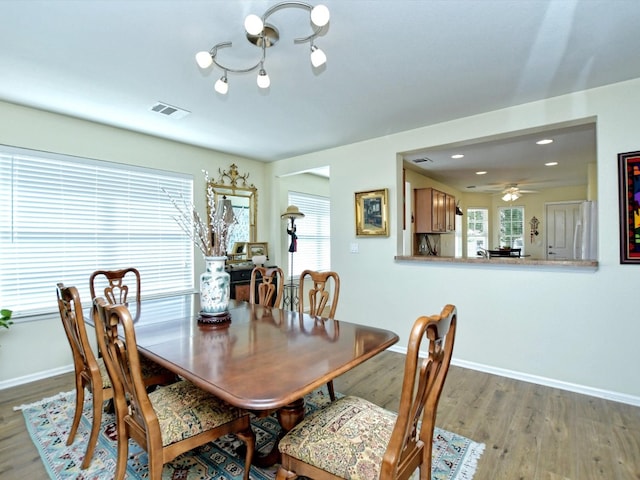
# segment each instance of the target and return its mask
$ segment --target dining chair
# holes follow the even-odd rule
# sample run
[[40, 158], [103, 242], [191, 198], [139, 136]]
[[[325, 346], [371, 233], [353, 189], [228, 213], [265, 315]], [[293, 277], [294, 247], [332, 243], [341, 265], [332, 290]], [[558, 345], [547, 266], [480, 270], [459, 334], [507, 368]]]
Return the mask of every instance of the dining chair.
[[[309, 270], [305, 270], [300, 274], [299, 287], [300, 291], [298, 305], [299, 313], [306, 313], [313, 316], [319, 316], [334, 319], [339, 297], [340, 285], [340, 279], [338, 274], [333, 271], [328, 271], [322, 272]], [[331, 402], [336, 399], [333, 381], [328, 381], [327, 386]], [[305, 288], [305, 282], [308, 278], [311, 282], [308, 289]], [[308, 300], [308, 311], [306, 312], [305, 295]], [[327, 311], [326, 309], [330, 298], [332, 298]]]
[[63, 283], [57, 283], [57, 289], [58, 307], [66, 335], [72, 351], [76, 386], [75, 412], [66, 445], [71, 445], [76, 434], [83, 411], [85, 387], [92, 393], [93, 419], [88, 443], [81, 466], [84, 470], [90, 465], [97, 440], [102, 418], [102, 411], [103, 403], [113, 397], [113, 389], [103, 361], [95, 356], [89, 341], [84, 320], [82, 305], [77, 289], [73, 286], [65, 287]]
[[161, 387], [148, 394], [142, 379], [139, 355], [136, 342], [133, 320], [127, 307], [123, 305], [109, 305], [104, 298], [96, 298], [94, 302], [96, 313], [96, 328], [103, 337], [105, 346], [105, 362], [113, 385], [116, 416], [117, 441], [117, 457], [115, 478], [121, 480], [125, 477], [129, 439], [133, 439], [147, 452], [150, 480], [161, 480], [163, 465], [185, 452], [210, 442], [224, 435], [233, 433], [246, 444], [244, 480], [249, 480], [249, 473], [255, 447], [255, 436], [251, 428], [249, 413], [231, 405], [185, 380]]
[[[97, 298], [96, 291], [100, 288], [109, 304], [118, 304], [129, 305], [129, 299], [131, 292], [130, 284], [135, 286], [133, 291], [137, 308], [135, 310], [135, 320], [137, 320], [141, 312], [140, 304], [141, 298], [141, 277], [139, 272], [134, 266], [121, 269], [111, 270], [97, 270], [92, 273], [89, 280], [90, 292], [92, 299]], [[156, 385], [165, 385], [176, 381], [178, 376], [144, 356], [141, 363], [145, 385], [152, 387]], [[102, 357], [103, 346], [98, 335], [98, 356]], [[95, 310], [92, 315], [95, 322]]]
[[[421, 480], [431, 479], [432, 447], [437, 407], [450, 364], [456, 331], [457, 311], [454, 305], [446, 305], [439, 315], [419, 317], [414, 324], [409, 337], [399, 409], [396, 414], [359, 397], [350, 396], [344, 397], [313, 413], [299, 423], [280, 440], [281, 465], [277, 473], [276, 480], [292, 479], [302, 476], [318, 479], [409, 479], [418, 467]], [[427, 357], [420, 360], [421, 345]]]
[[138, 304], [140, 302], [141, 282], [140, 273], [136, 268], [128, 267], [128, 268], [113, 270], [97, 270], [92, 273], [89, 280], [91, 297], [96, 298], [96, 290], [99, 284], [103, 289], [103, 293], [110, 304], [127, 304], [130, 291], [130, 287], [126, 280], [132, 279], [135, 286], [135, 299]]
[[[249, 299], [249, 303], [279, 308], [282, 300], [284, 285], [284, 274], [281, 268], [277, 267], [254, 267], [251, 273]], [[257, 283], [260, 277], [261, 279], [260, 283]]]

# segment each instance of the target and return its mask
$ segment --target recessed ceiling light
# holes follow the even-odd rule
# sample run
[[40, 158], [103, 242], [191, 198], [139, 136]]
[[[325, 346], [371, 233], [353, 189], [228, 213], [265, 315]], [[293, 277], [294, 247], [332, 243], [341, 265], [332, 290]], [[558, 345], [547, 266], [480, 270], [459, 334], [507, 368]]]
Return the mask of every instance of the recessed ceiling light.
[[553, 140], [551, 139], [544, 139], [536, 142], [536, 144], [540, 145], [544, 145], [548, 144], [553, 143]]
[[462, 154], [455, 154], [450, 157], [453, 159], [459, 159], [464, 157], [464, 155]]
[[487, 171], [476, 171], [478, 172], [474, 172], [478, 175], [483, 175], [487, 173]]
[[558, 162], [548, 162], [544, 164], [546, 165], [544, 166], [554, 166], [558, 165]]

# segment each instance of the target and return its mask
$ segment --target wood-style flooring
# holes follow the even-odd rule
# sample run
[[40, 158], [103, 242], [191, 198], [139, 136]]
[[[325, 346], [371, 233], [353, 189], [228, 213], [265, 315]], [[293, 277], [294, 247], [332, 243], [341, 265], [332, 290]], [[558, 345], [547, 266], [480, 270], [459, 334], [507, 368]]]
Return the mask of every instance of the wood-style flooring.
[[[592, 479], [615, 480], [640, 480], [640, 408], [452, 366], [440, 402], [437, 421], [438, 426], [486, 444], [474, 480], [588, 480]], [[0, 479], [5, 480], [30, 480], [46, 478], [46, 473], [37, 452], [26, 430], [22, 413], [12, 410], [14, 406], [35, 401], [74, 388], [73, 374], [67, 374], [0, 391]], [[405, 356], [392, 352], [385, 352], [334, 381], [336, 390], [345, 394], [358, 395], [392, 410], [397, 410]]]

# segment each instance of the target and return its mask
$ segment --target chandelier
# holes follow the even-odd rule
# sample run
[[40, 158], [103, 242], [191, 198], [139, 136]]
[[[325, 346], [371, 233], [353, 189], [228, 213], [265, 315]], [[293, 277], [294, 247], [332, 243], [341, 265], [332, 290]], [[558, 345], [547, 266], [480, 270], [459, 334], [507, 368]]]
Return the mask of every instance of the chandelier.
[[329, 22], [330, 16], [329, 10], [326, 6], [321, 4], [314, 6], [303, 2], [291, 1], [285, 1], [268, 8], [262, 16], [251, 14], [246, 17], [244, 24], [247, 40], [252, 44], [261, 49], [261, 54], [259, 59], [255, 64], [245, 68], [231, 68], [220, 63], [217, 58], [218, 50], [225, 47], [231, 47], [233, 42], [222, 42], [215, 45], [208, 51], [201, 51], [196, 54], [196, 62], [200, 68], [205, 69], [215, 65], [223, 71], [223, 75], [217, 81], [214, 87], [217, 92], [223, 95], [227, 94], [229, 86], [227, 77], [228, 73], [246, 73], [258, 70], [257, 81], [258, 88], [267, 89], [270, 85], [270, 80], [265, 68], [266, 50], [277, 43], [279, 39], [279, 31], [274, 25], [267, 23], [267, 19], [274, 13], [279, 10], [292, 7], [305, 9], [309, 11], [312, 31], [308, 36], [294, 39], [295, 44], [310, 42], [310, 58], [312, 65], [316, 68], [326, 63], [327, 58], [325, 53], [314, 44], [314, 40], [322, 33]]

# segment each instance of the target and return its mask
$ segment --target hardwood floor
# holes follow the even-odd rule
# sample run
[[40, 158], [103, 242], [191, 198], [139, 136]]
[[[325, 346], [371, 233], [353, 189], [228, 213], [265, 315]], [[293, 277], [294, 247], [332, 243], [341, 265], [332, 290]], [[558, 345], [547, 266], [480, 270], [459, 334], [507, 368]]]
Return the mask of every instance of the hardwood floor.
[[[640, 479], [640, 408], [618, 403], [451, 366], [440, 403], [437, 425], [486, 444], [474, 480], [589, 480], [593, 479], [622, 480]], [[27, 433], [21, 411], [12, 411], [15, 406], [74, 389], [72, 373], [0, 391], [0, 477], [4, 480], [43, 479], [46, 474], [36, 450]], [[342, 393], [361, 396], [392, 410], [397, 410], [405, 356], [392, 352], [385, 352], [335, 380], [335, 389]]]

